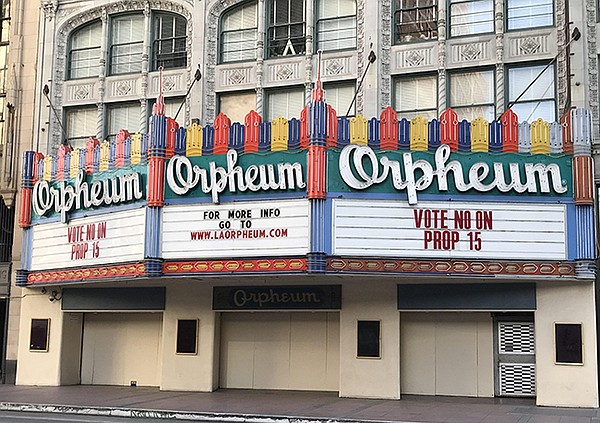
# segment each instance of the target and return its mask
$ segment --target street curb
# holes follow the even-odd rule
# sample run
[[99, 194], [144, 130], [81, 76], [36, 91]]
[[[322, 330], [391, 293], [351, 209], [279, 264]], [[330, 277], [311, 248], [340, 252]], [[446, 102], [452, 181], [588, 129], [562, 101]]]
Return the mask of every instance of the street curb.
[[403, 421], [371, 420], [362, 420], [327, 418], [294, 417], [273, 415], [269, 416], [246, 414], [238, 414], [195, 412], [143, 409], [98, 407], [90, 406], [77, 406], [0, 402], [0, 411], [43, 413], [54, 413], [132, 418], [163, 419], [190, 421], [223, 422], [248, 423], [362, 423], [366, 422], [375, 423], [414, 423]]

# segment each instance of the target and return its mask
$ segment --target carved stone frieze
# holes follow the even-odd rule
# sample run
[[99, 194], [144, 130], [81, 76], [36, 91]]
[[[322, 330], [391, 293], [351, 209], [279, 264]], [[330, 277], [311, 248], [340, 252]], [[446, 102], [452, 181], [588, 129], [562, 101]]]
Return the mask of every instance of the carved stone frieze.
[[241, 68], [226, 69], [221, 72], [221, 85], [226, 87], [231, 86], [235, 86], [247, 84], [251, 82], [251, 67], [245, 67]]
[[491, 59], [490, 43], [487, 41], [483, 41], [479, 42], [471, 42], [462, 44], [451, 44], [450, 49], [450, 59], [452, 63], [458, 63], [482, 61]]
[[350, 57], [336, 57], [338, 58], [323, 59], [322, 72], [323, 76], [334, 76], [343, 75], [351, 73], [350, 64]]
[[392, 24], [391, 20], [392, 14], [392, 0], [383, 0], [380, 2], [381, 18], [380, 37], [379, 41], [380, 69], [380, 92], [381, 104], [378, 106], [382, 109], [391, 104], [391, 77], [390, 73], [391, 65]]
[[430, 46], [431, 47], [398, 51], [396, 54], [396, 63], [397, 67], [401, 69], [406, 68], [414, 68], [425, 67], [429, 66], [434, 65], [433, 58], [434, 57], [433, 53], [434, 47]]
[[[357, 75], [359, 79], [362, 76], [366, 63], [365, 63], [368, 53], [366, 53], [367, 45], [366, 47], [365, 30], [365, 0], [357, 0]], [[356, 113], [363, 113], [364, 107], [364, 98], [362, 90], [356, 93]]]
[[[588, 96], [588, 104], [585, 105], [590, 108], [592, 112], [593, 129], [593, 150], [598, 150], [598, 140], [600, 140], [600, 131], [599, 100], [598, 72], [597, 41], [596, 12], [597, 14], [596, 3], [594, 0], [585, 0], [585, 15], [587, 20], [585, 34], [586, 34], [587, 54], [587, 58], [586, 63], [588, 75], [588, 83], [586, 89]], [[600, 169], [596, 169], [596, 178], [600, 177]], [[596, 160], [596, 166], [599, 166], [600, 160]], [[595, 156], [596, 159], [599, 157]]]
[[74, 85], [69, 87], [67, 91], [68, 101], [78, 101], [91, 99], [93, 94], [93, 83], [87, 83], [85, 84], [80, 84]]

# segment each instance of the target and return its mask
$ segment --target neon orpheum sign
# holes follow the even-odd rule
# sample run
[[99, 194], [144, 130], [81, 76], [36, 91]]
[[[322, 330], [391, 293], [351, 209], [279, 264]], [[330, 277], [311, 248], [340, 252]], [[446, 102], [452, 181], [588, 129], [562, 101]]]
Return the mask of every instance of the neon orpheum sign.
[[73, 186], [64, 180], [52, 185], [48, 181], [40, 180], [34, 186], [32, 196], [32, 206], [35, 213], [41, 217], [52, 209], [61, 216], [61, 221], [65, 224], [68, 220], [68, 214], [73, 210], [114, 204], [115, 205], [143, 198], [141, 178], [140, 174], [136, 172], [132, 173], [94, 181], [88, 184], [85, 180], [86, 176], [85, 171], [80, 170]]
[[218, 204], [220, 194], [226, 191], [232, 192], [256, 191], [299, 189], [305, 188], [306, 184], [303, 178], [302, 165], [298, 162], [290, 163], [250, 165], [245, 169], [237, 164], [238, 152], [232, 149], [227, 152], [227, 163], [226, 167], [217, 166], [215, 162], [210, 162], [208, 170], [192, 164], [186, 156], [174, 156], [169, 161], [166, 172], [167, 184], [176, 195], [184, 195], [199, 185], [204, 193], [210, 193], [213, 203]]
[[425, 160], [413, 160], [411, 152], [402, 153], [402, 162], [389, 159], [385, 156], [379, 158], [369, 146], [347, 145], [340, 154], [339, 165], [340, 174], [345, 183], [353, 189], [362, 190], [384, 182], [390, 177], [395, 189], [401, 191], [406, 190], [409, 204], [417, 204], [417, 191], [427, 190], [435, 180], [439, 191], [448, 191], [448, 175], [452, 174], [454, 187], [459, 193], [471, 190], [485, 192], [495, 189], [503, 193], [513, 191], [517, 193], [550, 193], [551, 189], [558, 194], [566, 193], [568, 188], [562, 178], [560, 168], [557, 164], [525, 163], [523, 176], [519, 163], [508, 163], [508, 175], [506, 175], [504, 163], [495, 162], [491, 165], [485, 162], [478, 162], [463, 171], [463, 164], [455, 160], [448, 162], [450, 155], [450, 147], [442, 144], [436, 151], [434, 157], [434, 165]]

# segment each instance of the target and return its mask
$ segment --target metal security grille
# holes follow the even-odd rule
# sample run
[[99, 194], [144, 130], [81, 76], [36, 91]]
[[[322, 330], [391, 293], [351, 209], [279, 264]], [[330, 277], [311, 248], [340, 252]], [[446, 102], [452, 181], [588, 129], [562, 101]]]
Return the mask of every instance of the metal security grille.
[[535, 395], [536, 388], [535, 383], [535, 364], [523, 364], [501, 363], [500, 366], [500, 387], [501, 395], [524, 396], [528, 396]]
[[499, 323], [499, 350], [500, 354], [535, 354], [534, 333], [533, 323]]
[[526, 321], [498, 321], [497, 326], [497, 365], [496, 394], [503, 396], [535, 396], [536, 391], [535, 378], [535, 348], [534, 323]]

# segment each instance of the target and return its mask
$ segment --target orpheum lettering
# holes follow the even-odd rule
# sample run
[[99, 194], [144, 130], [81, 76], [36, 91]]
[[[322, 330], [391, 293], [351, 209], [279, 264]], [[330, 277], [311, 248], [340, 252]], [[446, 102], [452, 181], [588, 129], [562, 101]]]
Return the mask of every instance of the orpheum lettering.
[[320, 303], [320, 300], [314, 292], [288, 292], [278, 293], [271, 289], [265, 292], [249, 292], [242, 289], [234, 291], [233, 300], [236, 307], [243, 307], [249, 305], [261, 307], [270, 305], [289, 304], [287, 303], [298, 304], [311, 303], [316, 304]]
[[458, 161], [448, 161], [450, 154], [450, 147], [442, 144], [436, 151], [434, 159], [435, 166], [424, 159], [413, 161], [411, 152], [403, 153], [402, 162], [391, 160], [385, 156], [379, 158], [369, 146], [350, 145], [345, 146], [340, 155], [339, 166], [341, 177], [349, 187], [360, 190], [382, 183], [390, 176], [395, 190], [406, 190], [409, 204], [417, 204], [417, 191], [427, 190], [435, 181], [440, 192], [448, 191], [449, 181], [453, 183], [457, 191], [462, 192], [471, 190], [486, 192], [496, 188], [499, 192], [534, 193], [548, 193], [552, 190], [559, 195], [568, 191], [563, 182], [558, 164], [524, 163], [524, 175], [517, 163], [508, 163], [508, 175], [506, 175], [503, 163], [493, 163], [490, 169], [489, 163], [481, 162], [474, 163], [468, 170], [463, 170], [463, 165]]
[[236, 150], [230, 149], [227, 154], [227, 169], [217, 166], [215, 162], [210, 162], [208, 171], [192, 164], [188, 158], [183, 156], [174, 156], [169, 161], [166, 173], [167, 182], [171, 190], [178, 195], [184, 195], [200, 184], [203, 193], [210, 193], [214, 204], [219, 203], [219, 195], [227, 190], [232, 193], [238, 191], [242, 192], [246, 191], [300, 189], [305, 188], [306, 184], [303, 179], [302, 167], [300, 163], [286, 163], [253, 165], [249, 166], [244, 170], [241, 166], [236, 165], [238, 155]]
[[96, 180], [89, 184], [85, 180], [85, 172], [80, 170], [74, 184], [70, 185], [64, 180], [59, 182], [54, 187], [46, 181], [38, 181], [33, 188], [32, 207], [36, 214], [42, 216], [52, 209], [61, 216], [61, 222], [67, 223], [69, 213], [74, 209], [79, 209], [122, 203], [143, 198], [140, 177], [139, 173], [120, 175], [101, 180]]

